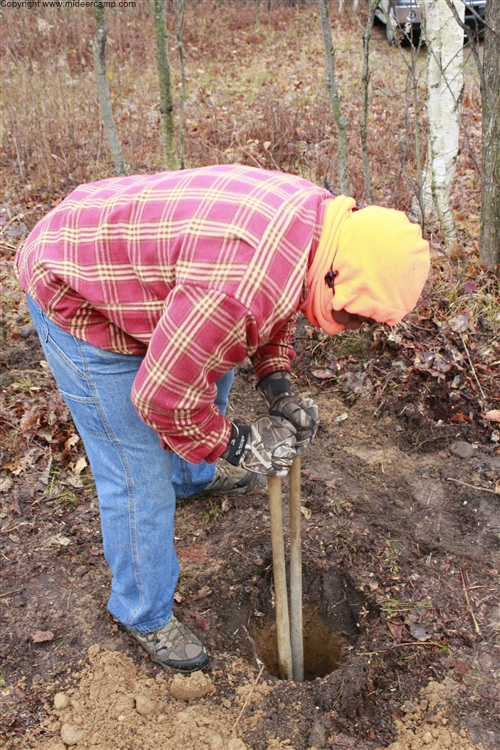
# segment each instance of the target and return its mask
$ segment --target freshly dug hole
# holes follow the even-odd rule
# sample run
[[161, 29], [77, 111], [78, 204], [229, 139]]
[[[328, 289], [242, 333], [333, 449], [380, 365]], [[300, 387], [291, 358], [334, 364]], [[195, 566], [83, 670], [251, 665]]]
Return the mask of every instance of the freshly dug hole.
[[[324, 570], [310, 570], [303, 568], [303, 591], [304, 676], [305, 682], [326, 676], [341, 666], [346, 651], [351, 648], [359, 632], [359, 613], [364, 603], [364, 598], [359, 592], [355, 591], [335, 568]], [[257, 607], [247, 610], [247, 626], [259, 657], [273, 676], [279, 677], [275, 612], [272, 588], [272, 574], [268, 565], [261, 575]]]
[[[345, 634], [332, 630], [320, 616], [318, 610], [308, 607], [303, 609], [304, 641], [304, 680], [309, 681], [326, 676], [339, 667], [342, 661], [342, 657], [348, 642]], [[265, 621], [253, 634], [259, 656], [272, 676], [280, 677], [279, 673], [276, 628], [276, 621]]]

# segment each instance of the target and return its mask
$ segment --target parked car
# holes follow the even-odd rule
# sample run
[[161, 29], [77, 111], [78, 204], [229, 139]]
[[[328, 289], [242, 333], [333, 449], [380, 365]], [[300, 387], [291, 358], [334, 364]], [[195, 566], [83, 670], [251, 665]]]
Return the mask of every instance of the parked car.
[[[422, 14], [420, 5], [417, 0], [381, 0], [375, 12], [375, 17], [386, 26], [386, 35], [389, 43], [393, 43], [397, 34], [410, 39], [414, 33], [420, 32]], [[486, 0], [467, 0], [465, 10], [465, 22], [469, 28], [479, 31], [483, 28]]]

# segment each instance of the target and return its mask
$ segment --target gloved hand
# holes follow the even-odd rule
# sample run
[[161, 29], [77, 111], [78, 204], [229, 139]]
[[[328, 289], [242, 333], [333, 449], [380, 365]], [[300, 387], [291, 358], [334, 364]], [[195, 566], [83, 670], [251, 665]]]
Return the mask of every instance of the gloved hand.
[[290, 394], [279, 396], [272, 404], [270, 410], [270, 415], [286, 419], [292, 424], [296, 431], [296, 451], [299, 455], [304, 452], [312, 442], [316, 434], [318, 423], [318, 409], [315, 403], [310, 398], [306, 398]]
[[289, 376], [289, 372], [277, 372], [269, 375], [261, 380], [257, 387], [268, 403], [270, 415], [286, 419], [296, 428], [296, 453], [303, 453], [314, 439], [318, 425], [318, 408], [312, 399], [293, 395], [291, 391]]
[[267, 416], [259, 419], [250, 426], [233, 425], [233, 432], [228, 446], [222, 457], [234, 465], [239, 465], [252, 472], [269, 476], [285, 476], [296, 454], [295, 445], [295, 428], [288, 420], [274, 416]]

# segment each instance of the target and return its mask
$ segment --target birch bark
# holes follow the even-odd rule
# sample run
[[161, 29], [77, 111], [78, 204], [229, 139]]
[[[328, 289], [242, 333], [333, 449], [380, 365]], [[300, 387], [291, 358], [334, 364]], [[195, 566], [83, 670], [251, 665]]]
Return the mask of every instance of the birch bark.
[[[429, 148], [422, 192], [422, 201], [426, 217], [434, 213], [438, 218], [446, 247], [452, 247], [457, 241], [455, 218], [450, 198], [459, 146], [460, 114], [460, 103], [463, 87], [463, 30], [446, 0], [423, 0], [424, 29], [427, 48], [427, 116], [429, 132]], [[461, 0], [454, 0], [454, 6], [459, 18], [463, 22], [465, 6]]]

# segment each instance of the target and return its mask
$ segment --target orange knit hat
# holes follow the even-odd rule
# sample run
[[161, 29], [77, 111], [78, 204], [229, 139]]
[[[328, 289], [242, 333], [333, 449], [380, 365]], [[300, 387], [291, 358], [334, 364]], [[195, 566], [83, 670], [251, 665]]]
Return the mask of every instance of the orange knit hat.
[[[422, 237], [420, 226], [410, 222], [403, 212], [372, 205], [354, 212], [354, 199], [339, 196], [330, 202], [326, 210], [323, 229], [316, 253], [309, 268], [307, 280], [309, 293], [303, 310], [310, 322], [331, 334], [336, 334], [345, 327], [332, 320], [332, 310], [342, 310], [394, 326], [413, 309], [421, 293], [428, 274], [430, 262], [429, 245]], [[333, 277], [324, 278], [333, 271]]]

